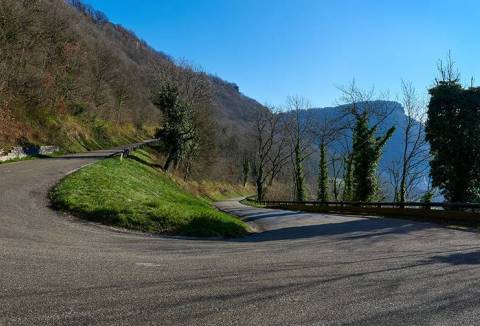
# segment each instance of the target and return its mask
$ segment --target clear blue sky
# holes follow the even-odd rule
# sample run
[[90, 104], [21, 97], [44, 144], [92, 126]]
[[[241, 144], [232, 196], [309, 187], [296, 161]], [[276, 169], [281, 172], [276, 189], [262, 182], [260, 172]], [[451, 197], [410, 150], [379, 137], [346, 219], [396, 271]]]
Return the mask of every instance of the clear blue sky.
[[398, 93], [401, 79], [412, 81], [423, 94], [435, 76], [436, 62], [450, 50], [461, 72], [465, 82], [472, 77], [480, 78], [480, 1], [474, 0], [390, 0], [288, 0], [86, 0], [85, 2], [106, 13], [110, 20], [129, 28], [155, 48], [177, 58], [184, 58], [229, 81], [237, 83], [243, 93], [263, 103], [282, 104], [288, 95], [303, 95], [315, 106], [333, 105], [340, 96], [337, 86], [344, 85], [355, 78], [359, 85], [366, 88], [374, 85], [377, 90], [389, 91], [393, 98]]

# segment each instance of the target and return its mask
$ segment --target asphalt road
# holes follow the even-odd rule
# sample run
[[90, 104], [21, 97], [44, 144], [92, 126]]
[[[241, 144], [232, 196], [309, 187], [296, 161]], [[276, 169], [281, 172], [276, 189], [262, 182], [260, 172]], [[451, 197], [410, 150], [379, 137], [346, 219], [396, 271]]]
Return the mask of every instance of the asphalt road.
[[259, 233], [237, 240], [204, 240], [154, 236], [125, 232], [77, 220], [51, 210], [46, 197], [48, 189], [68, 172], [99, 159], [111, 152], [104, 151], [66, 158], [30, 161], [0, 165], [0, 325], [82, 325], [99, 324], [122, 325], [356, 325], [453, 325], [478, 324], [480, 314], [480, 242], [478, 233], [449, 229], [430, 224], [391, 219], [374, 219], [258, 209], [244, 206], [234, 201], [219, 203], [219, 207], [243, 217], [258, 229]]

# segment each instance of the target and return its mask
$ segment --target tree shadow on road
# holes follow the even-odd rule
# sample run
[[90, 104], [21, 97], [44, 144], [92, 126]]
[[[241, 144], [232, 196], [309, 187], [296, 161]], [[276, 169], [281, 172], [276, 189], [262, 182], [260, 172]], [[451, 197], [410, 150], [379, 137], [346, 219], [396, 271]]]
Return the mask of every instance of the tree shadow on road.
[[[322, 236], [345, 236], [341, 239], [348, 240], [353, 240], [388, 235], [402, 235], [417, 231], [433, 228], [439, 228], [440, 226], [428, 223], [415, 223], [405, 220], [384, 219], [378, 218], [361, 218], [357, 219], [336, 223], [329, 223], [310, 225], [288, 227], [270, 230], [255, 234], [236, 240], [243, 242], [258, 242], [284, 240], [304, 239]], [[281, 213], [278, 215], [272, 213], [270, 217], [277, 216], [285, 216]]]
[[254, 214], [244, 218], [242, 219], [246, 222], [248, 222], [255, 221], [261, 219], [273, 217], [281, 217], [299, 215], [306, 214], [302, 212], [290, 212], [286, 211], [284, 212], [266, 212]]
[[432, 263], [433, 262], [446, 263], [452, 265], [479, 265], [480, 263], [480, 251], [472, 251], [474, 252], [462, 253], [454, 253], [449, 255], [443, 256], [435, 256], [431, 258]]

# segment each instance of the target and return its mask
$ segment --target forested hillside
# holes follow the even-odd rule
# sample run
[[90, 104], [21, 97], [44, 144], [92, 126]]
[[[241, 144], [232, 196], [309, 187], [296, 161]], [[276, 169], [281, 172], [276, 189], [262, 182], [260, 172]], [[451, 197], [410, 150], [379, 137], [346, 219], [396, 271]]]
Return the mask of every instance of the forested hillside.
[[237, 86], [205, 73], [186, 64], [178, 64], [167, 55], [153, 49], [127, 29], [109, 22], [106, 16], [77, 0], [0, 0], [0, 147], [16, 145], [58, 145], [67, 150], [73, 151], [90, 150], [152, 136], [163, 118], [151, 100], [160, 80], [175, 78], [185, 83], [192, 79], [201, 79], [206, 82], [211, 102], [210, 106], [213, 119], [209, 122], [215, 131], [209, 157], [215, 156], [214, 163], [224, 165], [234, 170], [241, 152], [231, 145], [242, 143], [240, 136], [244, 134], [256, 111], [263, 108], [259, 103], [241, 94]]

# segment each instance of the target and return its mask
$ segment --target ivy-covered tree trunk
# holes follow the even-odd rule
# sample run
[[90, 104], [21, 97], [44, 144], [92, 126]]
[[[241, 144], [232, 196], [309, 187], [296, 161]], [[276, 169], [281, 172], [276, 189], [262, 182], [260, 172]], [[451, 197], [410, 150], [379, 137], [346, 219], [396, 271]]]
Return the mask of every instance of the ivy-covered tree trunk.
[[295, 197], [296, 201], [305, 201], [305, 184], [303, 164], [302, 159], [302, 155], [299, 140], [298, 140], [295, 146], [294, 151], [294, 171], [295, 193]]
[[320, 146], [320, 157], [319, 168], [318, 183], [317, 200], [323, 202], [328, 201], [328, 178], [327, 155], [326, 145], [323, 141]]
[[378, 193], [378, 184], [377, 177], [378, 163], [384, 146], [395, 130], [395, 127], [390, 128], [384, 136], [380, 137], [375, 137], [377, 126], [370, 127], [368, 116], [365, 112], [356, 116], [356, 124], [354, 132], [353, 147], [353, 181], [354, 189], [353, 194], [354, 200], [366, 202], [375, 200]]
[[250, 166], [251, 164], [249, 159], [246, 155], [243, 159], [242, 164], [242, 181], [243, 187], [245, 187], [247, 183], [250, 172]]
[[167, 156], [167, 158], [164, 164], [163, 169], [163, 170], [168, 171], [172, 165], [175, 165], [177, 161], [178, 153], [178, 149], [174, 147], [173, 147], [168, 151]]
[[263, 177], [263, 168], [261, 167], [257, 167], [259, 168], [255, 169], [255, 182], [256, 186], [257, 198], [258, 201], [262, 201], [264, 200], [265, 192]]
[[353, 197], [353, 158], [351, 152], [345, 159], [345, 164], [344, 181], [343, 200], [346, 201], [351, 201]]

